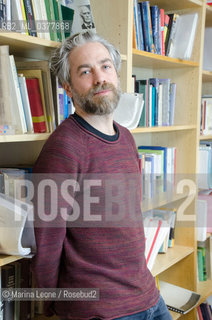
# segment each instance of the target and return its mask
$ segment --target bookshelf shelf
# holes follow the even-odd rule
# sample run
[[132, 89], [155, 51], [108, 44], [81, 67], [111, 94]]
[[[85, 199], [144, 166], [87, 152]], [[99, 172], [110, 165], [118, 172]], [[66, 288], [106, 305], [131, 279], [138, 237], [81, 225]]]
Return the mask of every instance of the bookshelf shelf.
[[151, 5], [158, 5], [159, 2], [161, 8], [166, 8], [166, 11], [170, 11], [174, 10], [175, 11], [181, 9], [191, 8], [195, 8], [203, 5], [203, 1], [201, 0], [179, 0], [181, 1], [175, 0], [170, 1], [168, 0], [163, 0], [157, 1], [159, 0], [152, 0], [151, 3]]
[[44, 60], [48, 60], [50, 54], [53, 48], [59, 47], [60, 43], [58, 42], [42, 39], [35, 37], [23, 34], [12, 32], [8, 32], [0, 31], [0, 41], [1, 45], [9, 45], [10, 49], [10, 54], [27, 58], [33, 58], [39, 60], [39, 59]]
[[169, 248], [166, 254], [159, 254], [156, 259], [156, 261], [153, 267], [152, 272], [153, 276], [154, 276], [158, 275], [177, 263], [186, 257], [194, 252], [194, 248], [190, 247], [183, 246], [179, 245], [175, 245], [173, 248]]
[[158, 69], [163, 68], [167, 69], [172, 68], [194, 67], [198, 67], [199, 63], [197, 62], [186, 60], [172, 58], [165, 56], [155, 54], [148, 52], [135, 49], [133, 49], [133, 66], [136, 67], [153, 68]]
[[212, 140], [212, 135], [200, 135], [199, 140]]
[[212, 26], [212, 6], [206, 5], [206, 19], [205, 26], [208, 27]]
[[0, 255], [0, 267], [1, 267], [7, 264], [14, 262], [23, 258], [24, 257], [18, 256], [4, 255]]
[[[197, 38], [195, 42], [191, 61], [172, 58], [132, 49], [133, 31], [133, 0], [90, 0], [93, 15], [96, 26], [97, 32], [114, 44], [120, 50], [123, 63], [120, 77], [123, 91], [130, 92], [132, 84], [132, 74], [136, 74], [140, 79], [156, 77], [161, 78], [169, 78], [177, 85], [175, 126], [159, 127], [137, 128], [131, 131], [136, 141], [137, 145], [142, 144], [170, 147], [176, 147], [176, 174], [183, 173], [183, 178], [190, 174], [195, 175], [198, 161], [198, 154], [197, 149], [200, 140], [212, 139], [212, 136], [199, 136], [199, 112], [201, 96], [201, 81], [212, 83], [212, 72], [201, 71], [205, 18], [206, 14], [206, 26], [212, 26], [212, 8], [206, 5], [206, 0], [151, 0], [150, 5], [157, 5], [165, 10], [165, 13], [174, 12], [198, 12]], [[185, 226], [181, 227], [179, 222], [176, 228], [175, 248], [170, 248], [167, 253], [158, 255], [157, 259], [152, 272], [154, 276], [158, 275], [165, 280], [195, 290], [197, 286], [196, 238], [195, 229]], [[1, 155], [0, 160], [1, 165], [14, 166], [27, 163], [33, 165], [45, 141], [49, 137], [49, 133], [44, 134], [35, 134], [0, 136]], [[0, 45], [9, 45], [10, 51], [17, 59], [24, 58], [48, 60], [52, 50], [58, 47], [60, 43], [16, 33], [0, 32]], [[177, 207], [187, 198], [187, 193], [177, 194], [171, 191], [163, 193], [158, 197], [142, 203], [142, 211], [163, 207]], [[211, 293], [212, 283], [207, 281], [198, 285], [198, 289], [202, 294], [203, 300]], [[195, 310], [184, 316], [177, 313], [171, 312], [173, 319], [195, 319]], [[0, 266], [20, 259], [23, 257], [0, 256]], [[185, 214], [195, 214], [195, 208], [194, 199], [186, 210]], [[44, 320], [48, 318], [40, 315], [34, 319]]]
[[163, 132], [179, 131], [188, 130], [192, 130], [196, 129], [196, 126], [194, 125], [178, 125], [180, 126], [176, 126], [152, 127], [138, 128], [131, 130], [131, 133], [135, 134], [146, 133]]
[[167, 191], [169, 192], [164, 192], [161, 194], [160, 194], [152, 199], [144, 200], [141, 205], [142, 212], [144, 212], [158, 208], [175, 202], [181, 200], [185, 199], [188, 195], [188, 193], [184, 193], [178, 194], [171, 191]]
[[202, 81], [205, 82], [211, 82], [212, 80], [212, 72], [211, 71], [203, 70], [202, 73]]
[[173, 320], [176, 320], [180, 318], [181, 316], [181, 314], [179, 313], [175, 313], [177, 312], [170, 311], [170, 313], [172, 317]]
[[45, 141], [50, 135], [50, 133], [41, 133], [39, 134], [26, 134], [8, 135], [0, 135], [0, 143], [17, 142], [26, 142], [41, 141]]
[[200, 304], [206, 300], [208, 296], [212, 295], [212, 280], [206, 280], [208, 281], [203, 281], [198, 283], [198, 287], [197, 287], [198, 289], [197, 290], [200, 295], [201, 295], [200, 301], [199, 305]]

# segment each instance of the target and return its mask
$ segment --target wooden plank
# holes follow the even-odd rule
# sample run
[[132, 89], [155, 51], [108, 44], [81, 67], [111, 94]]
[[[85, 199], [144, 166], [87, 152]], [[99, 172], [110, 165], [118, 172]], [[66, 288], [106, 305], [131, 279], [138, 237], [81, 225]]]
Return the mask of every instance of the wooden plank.
[[193, 253], [194, 249], [191, 247], [182, 246], [178, 245], [176, 245], [172, 248], [169, 248], [166, 254], [158, 254], [155, 263], [151, 272], [154, 277], [157, 275], [158, 275], [177, 263], [192, 253]]
[[24, 257], [18, 256], [4, 255], [0, 255], [0, 267], [1, 267], [7, 264], [14, 262], [23, 258]]
[[159, 69], [163, 68], [164, 69], [184, 67], [198, 67], [199, 63], [194, 61], [178, 59], [160, 55], [148, 52], [135, 49], [133, 49], [133, 66], [135, 67], [154, 68]]

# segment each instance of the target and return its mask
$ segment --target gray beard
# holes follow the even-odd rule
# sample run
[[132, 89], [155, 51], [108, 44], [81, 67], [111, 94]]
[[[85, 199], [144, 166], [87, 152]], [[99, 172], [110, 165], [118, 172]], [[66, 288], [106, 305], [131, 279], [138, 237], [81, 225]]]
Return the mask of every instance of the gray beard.
[[[107, 115], [112, 113], [116, 108], [118, 104], [121, 94], [121, 89], [119, 85], [117, 89], [113, 84], [109, 84], [107, 83], [105, 84], [96, 86], [89, 90], [89, 92], [85, 94], [79, 94], [72, 86], [71, 89], [74, 103], [76, 103], [82, 110], [88, 114], [99, 115]], [[110, 97], [106, 96], [94, 97], [95, 93], [102, 90], [105, 90], [108, 89], [112, 90], [113, 95]]]

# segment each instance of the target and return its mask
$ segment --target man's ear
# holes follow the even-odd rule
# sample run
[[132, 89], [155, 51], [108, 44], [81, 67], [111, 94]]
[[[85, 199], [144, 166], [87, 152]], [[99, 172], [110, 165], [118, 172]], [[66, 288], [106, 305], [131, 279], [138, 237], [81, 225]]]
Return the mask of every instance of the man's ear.
[[63, 86], [64, 89], [67, 95], [71, 98], [72, 98], [71, 87], [68, 83], [65, 83]]

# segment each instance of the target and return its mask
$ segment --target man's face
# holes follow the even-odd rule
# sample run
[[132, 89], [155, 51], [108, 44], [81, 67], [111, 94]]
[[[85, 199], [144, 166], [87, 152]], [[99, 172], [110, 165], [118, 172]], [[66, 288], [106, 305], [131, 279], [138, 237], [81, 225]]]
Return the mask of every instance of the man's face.
[[91, 17], [91, 13], [88, 7], [84, 6], [83, 5], [80, 9], [80, 14], [84, 22], [88, 24], [91, 23], [92, 19]]
[[70, 73], [71, 81], [70, 90], [72, 98], [73, 98], [76, 110], [79, 108], [87, 113], [98, 115], [109, 114], [113, 112], [117, 105], [120, 97], [121, 92], [118, 77], [109, 53], [107, 49], [101, 44], [97, 42], [91, 42], [74, 49], [71, 53], [69, 58], [71, 70], [71, 75]]

